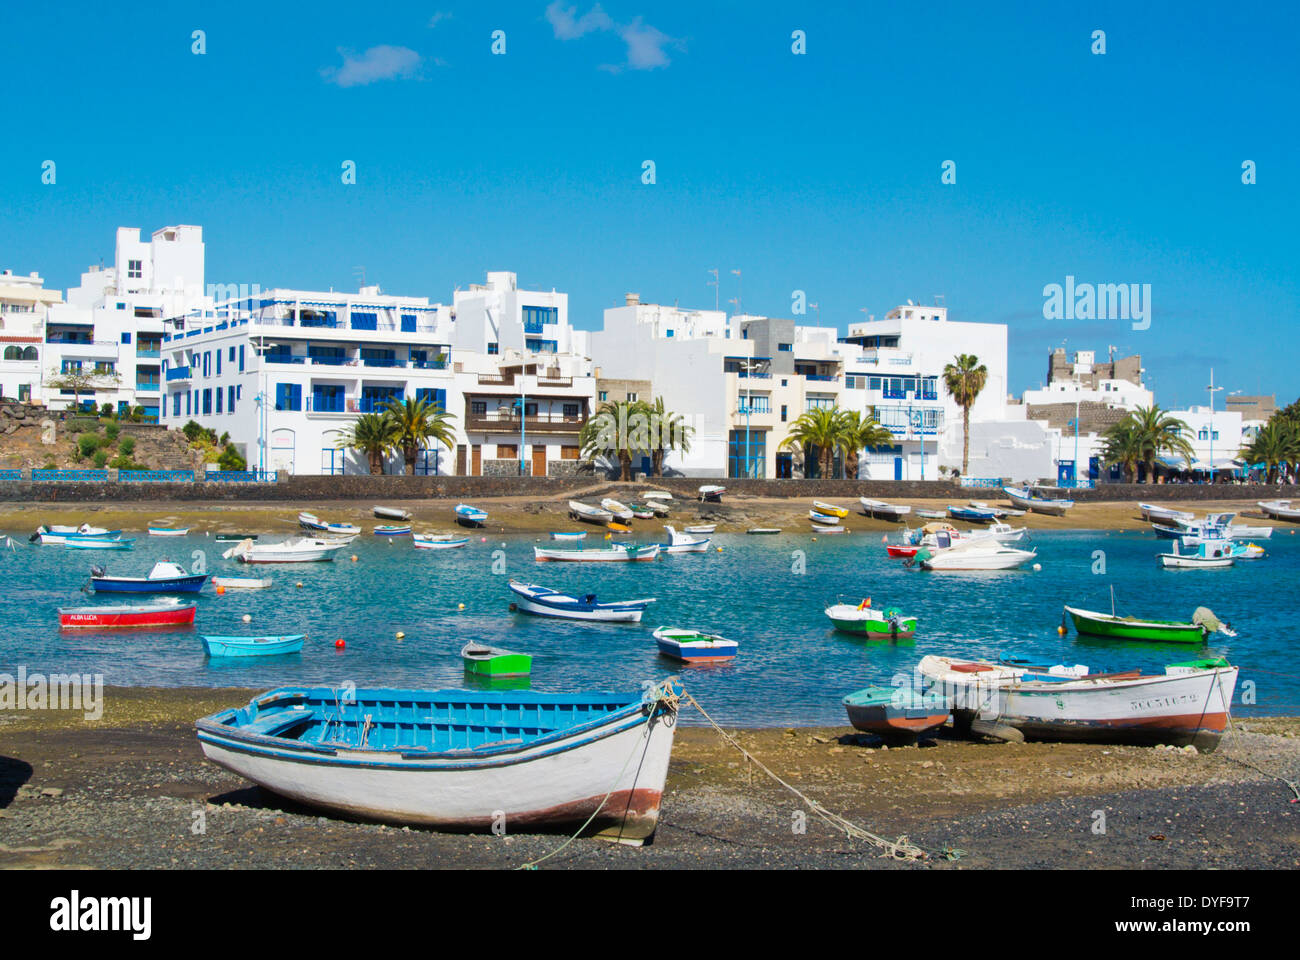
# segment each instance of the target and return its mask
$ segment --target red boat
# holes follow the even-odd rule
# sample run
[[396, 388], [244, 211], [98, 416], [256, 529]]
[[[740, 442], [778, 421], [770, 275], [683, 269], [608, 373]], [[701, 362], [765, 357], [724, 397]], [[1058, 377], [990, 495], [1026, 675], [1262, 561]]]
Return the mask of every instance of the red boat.
[[919, 545], [898, 545], [888, 544], [886, 548], [888, 556], [894, 558], [909, 558], [915, 555], [919, 549]]
[[192, 625], [195, 619], [196, 603], [182, 605], [178, 600], [166, 600], [147, 604], [127, 605], [112, 605], [70, 608], [59, 608], [60, 628], [95, 628], [100, 629], [139, 628]]

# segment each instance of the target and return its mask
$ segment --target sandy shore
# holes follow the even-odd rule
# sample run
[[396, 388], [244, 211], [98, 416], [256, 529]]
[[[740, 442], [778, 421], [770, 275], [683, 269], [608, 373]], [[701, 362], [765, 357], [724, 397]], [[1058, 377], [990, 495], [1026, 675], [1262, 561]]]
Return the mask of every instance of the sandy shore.
[[[207, 502], [91, 504], [48, 503], [0, 504], [0, 530], [15, 534], [32, 532], [38, 524], [68, 524], [88, 520], [99, 526], [141, 532], [151, 523], [190, 527], [196, 533], [232, 532], [287, 533], [297, 529], [297, 511], [309, 510], [328, 520], [352, 522], [367, 530], [377, 523], [392, 522], [374, 518], [371, 504], [357, 501], [328, 501], [298, 504]], [[808, 514], [812, 500], [735, 496], [718, 505], [675, 499], [669, 518], [633, 521], [633, 529], [659, 532], [663, 523], [717, 522], [719, 532], [738, 533], [757, 526], [778, 527], [789, 533], [813, 533]], [[475, 498], [474, 503], [489, 512], [488, 530], [494, 533], [535, 533], [575, 528], [594, 529], [590, 524], [577, 524], [568, 517], [568, 496], [541, 502], [523, 497]], [[1030, 513], [1009, 522], [1035, 529], [1149, 530], [1149, 524], [1140, 518], [1136, 502], [1079, 503], [1063, 518]], [[388, 501], [384, 505], [410, 510], [416, 531], [454, 530], [453, 503], [445, 500]], [[855, 501], [839, 504], [854, 511], [842, 523], [850, 533], [878, 535], [899, 529], [902, 525], [862, 516]], [[1217, 512], [1235, 511], [1241, 516], [1262, 518], [1254, 501], [1231, 501], [1168, 503], [1169, 507], [1201, 513], [1210, 508]], [[913, 508], [945, 510], [950, 500], [912, 500]], [[576, 498], [596, 502], [582, 487], [571, 491]], [[1279, 524], [1278, 533], [1293, 534], [1300, 525]], [[1010, 507], [1009, 503], [990, 498], [987, 503]], [[912, 516], [908, 521], [912, 526], [925, 521]], [[608, 491], [608, 483], [590, 489]]]
[[[1245, 763], [1294, 779], [1300, 776], [1300, 719], [1237, 720], [1234, 734], [1213, 754], [1105, 745], [969, 743], [942, 736], [914, 747], [886, 749], [845, 727], [734, 731], [745, 748], [807, 796], [883, 837], [907, 836], [931, 855], [923, 864], [899, 864], [808, 815], [804, 833], [794, 828], [806, 803], [773, 782], [708, 727], [679, 727], [656, 842], [639, 850], [581, 838], [545, 864], [553, 868], [999, 868], [1020, 867], [1157, 868], [1300, 868], [1300, 804], [1289, 803], [1291, 790]], [[79, 714], [51, 712], [0, 713], [0, 868], [515, 867], [551, 852], [564, 840], [561, 835], [462, 836], [336, 820], [286, 803], [203, 760], [192, 729], [195, 717], [248, 701], [250, 690], [108, 689], [103, 720], [87, 724]], [[1100, 810], [1105, 814], [1105, 833], [1096, 833]]]

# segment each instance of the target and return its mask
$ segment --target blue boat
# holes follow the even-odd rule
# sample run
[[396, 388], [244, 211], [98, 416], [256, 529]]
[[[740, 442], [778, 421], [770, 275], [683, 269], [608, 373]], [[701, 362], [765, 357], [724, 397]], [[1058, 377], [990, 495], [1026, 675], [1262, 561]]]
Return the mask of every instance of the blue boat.
[[566, 619], [606, 622], [639, 622], [648, 605], [655, 602], [655, 598], [647, 598], [623, 601], [600, 602], [594, 593], [578, 597], [564, 594], [543, 586], [511, 580], [507, 585], [517, 598], [511, 608], [535, 615]]
[[123, 577], [109, 576], [103, 567], [92, 567], [91, 584], [96, 592], [136, 593], [199, 593], [207, 579], [207, 575], [189, 574], [180, 565], [167, 561], [160, 561], [154, 565], [147, 577]]
[[450, 830], [487, 832], [504, 822], [512, 832], [583, 827], [601, 837], [636, 845], [654, 836], [683, 688], [672, 679], [633, 691], [560, 694], [525, 691], [421, 690], [281, 687], [256, 698], [244, 707], [222, 711], [196, 721], [197, 736], [207, 759], [281, 796], [348, 817]]
[[213, 636], [203, 635], [204, 651], [211, 657], [236, 657], [265, 656], [300, 653], [306, 635], [267, 636]]
[[133, 549], [136, 538], [79, 537], [74, 539], [70, 537], [63, 544], [70, 549], [123, 550]]
[[996, 511], [989, 509], [966, 506], [966, 507], [949, 505], [947, 512], [951, 518], [976, 523], [990, 523], [997, 519]]
[[460, 525], [471, 527], [482, 527], [488, 518], [486, 511], [462, 503], [455, 507], [456, 520]]

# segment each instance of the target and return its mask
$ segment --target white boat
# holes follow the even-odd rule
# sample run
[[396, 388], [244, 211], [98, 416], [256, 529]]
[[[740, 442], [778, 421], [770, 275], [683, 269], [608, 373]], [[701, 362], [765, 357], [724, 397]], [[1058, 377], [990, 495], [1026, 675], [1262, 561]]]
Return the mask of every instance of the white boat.
[[859, 502], [865, 515], [874, 518], [895, 521], [902, 521], [912, 510], [911, 505], [894, 505], [880, 500], [861, 497]]
[[1173, 553], [1159, 553], [1158, 558], [1161, 567], [1168, 569], [1208, 569], [1230, 567], [1234, 562], [1232, 542], [1225, 539], [1201, 541], [1194, 553], [1181, 553], [1179, 542], [1175, 540]]
[[413, 534], [412, 539], [414, 547], [421, 549], [449, 549], [463, 547], [469, 543], [469, 537], [456, 534]]
[[657, 558], [661, 549], [659, 544], [641, 545], [612, 543], [609, 548], [586, 550], [581, 549], [571, 550], [534, 547], [535, 560], [540, 562], [549, 561], [574, 562], [608, 562], [651, 561]]
[[42, 526], [38, 527], [35, 533], [29, 538], [30, 542], [38, 542], [44, 545], [66, 545], [70, 540], [95, 539], [121, 539], [121, 530], [108, 530], [104, 528], [94, 527], [84, 523], [78, 527], [72, 527], [64, 525]]
[[589, 505], [572, 499], [568, 504], [571, 515], [576, 519], [598, 524], [604, 524], [613, 520], [614, 516], [611, 512], [602, 508]]
[[922, 658], [917, 669], [929, 690], [954, 697], [954, 717], [958, 724], [977, 719], [1008, 725], [1035, 739], [1178, 744], [1190, 743], [1211, 751], [1226, 728], [1238, 669], [1215, 659], [1168, 665], [1163, 673], [1144, 677], [1137, 670], [1113, 674], [1091, 674], [1086, 665], [1041, 667], [932, 655]]
[[453, 508], [456, 521], [460, 525], [472, 528], [479, 528], [485, 525], [488, 515], [486, 511], [468, 504], [462, 503]]
[[587, 535], [587, 531], [561, 531], [559, 532], [551, 532], [549, 537], [553, 540], [566, 541], [575, 541], [585, 539]]
[[403, 509], [386, 507], [377, 505], [373, 507], [373, 515], [378, 518], [402, 521], [409, 521], [411, 518], [411, 513]]
[[646, 491], [641, 494], [642, 500], [650, 500], [671, 501], [673, 498], [673, 493], [665, 491]]
[[1074, 501], [1068, 499], [1043, 497], [1029, 487], [1019, 488], [1004, 487], [1003, 492], [1012, 502], [1015, 506], [1038, 513], [1055, 516], [1063, 516], [1074, 505]]
[[332, 561], [336, 553], [346, 547], [349, 542], [315, 537], [300, 537], [296, 536], [279, 543], [263, 543], [246, 540], [240, 542], [223, 553], [222, 557], [246, 563], [288, 563]]
[[618, 501], [611, 498], [605, 498], [601, 500], [601, 507], [610, 513], [612, 517], [624, 522], [630, 521], [634, 517], [634, 513], [630, 508]]
[[1271, 538], [1274, 528], [1270, 526], [1264, 526], [1235, 523], [1227, 526], [1225, 532], [1231, 540], [1246, 540], [1267, 539]]
[[1259, 501], [1258, 505], [1265, 514], [1273, 519], [1296, 523], [1300, 523], [1300, 507], [1293, 507], [1291, 500], [1273, 500], [1269, 501]]
[[643, 504], [654, 516], [668, 516], [670, 512], [670, 508], [667, 502], [660, 500], [648, 500]]
[[306, 531], [345, 536], [355, 536], [361, 533], [361, 527], [348, 523], [338, 523], [322, 521], [314, 514], [307, 512], [299, 512], [298, 517], [299, 525]]
[[654, 835], [672, 746], [680, 685], [668, 680], [631, 693], [581, 693], [572, 695], [518, 691], [351, 689], [292, 687], [265, 692], [242, 708], [222, 711], [195, 722], [203, 754], [216, 764], [282, 797], [351, 818], [486, 833], [504, 824], [512, 835], [542, 828], [572, 833], [579, 826], [620, 843], [640, 844]]
[[147, 527], [149, 536], [168, 537], [173, 537], [184, 536], [188, 534], [190, 528], [172, 528], [153, 526]]
[[710, 542], [709, 538], [698, 538], [677, 532], [672, 525], [664, 525], [670, 536], [670, 542], [662, 545], [663, 552], [670, 554], [696, 552], [707, 552]]
[[700, 501], [705, 501], [720, 502], [722, 494], [725, 493], [725, 486], [705, 484], [707, 485], [701, 485], [698, 489]]
[[556, 618], [603, 622], [640, 622], [647, 605], [656, 602], [654, 597], [622, 601], [599, 601], [594, 593], [579, 597], [569, 596], [543, 586], [511, 580], [508, 585], [515, 597], [514, 606], [521, 611], [536, 615]]
[[77, 534], [94, 537], [107, 535], [111, 532], [107, 529], [92, 526], [87, 523], [83, 523], [77, 526], [63, 525], [45, 525], [40, 530], [53, 534]]
[[715, 532], [717, 523], [706, 523], [688, 526], [683, 529], [685, 533], [698, 535], [705, 534], [711, 534]]
[[[1027, 551], [1008, 547], [990, 538], [978, 540], [965, 539], [954, 541], [947, 547], [939, 546], [931, 552], [930, 548], [924, 546], [913, 558], [924, 570], [939, 571], [985, 571], [1015, 569], [1035, 558], [1036, 550]], [[937, 534], [940, 545], [947, 537], [943, 534]]]
[[269, 589], [274, 582], [271, 578], [214, 577], [210, 578], [213, 586], [228, 589]]
[[963, 532], [963, 538], [970, 540], [992, 539], [1002, 543], [1018, 542], [1027, 535], [1027, 527], [1015, 527], [1003, 522], [995, 522], [984, 528], [971, 530]]
[[838, 526], [841, 518], [831, 515], [824, 514], [814, 509], [809, 511], [809, 517], [813, 523], [828, 526]]
[[1172, 523], [1177, 520], [1189, 520], [1193, 519], [1194, 514], [1186, 511], [1180, 511], [1169, 508], [1147, 503], [1139, 502], [1140, 513], [1143, 519], [1154, 522]]
[[840, 525], [828, 526], [815, 525], [810, 528], [814, 532], [820, 534], [844, 534], [848, 532], [847, 529]]

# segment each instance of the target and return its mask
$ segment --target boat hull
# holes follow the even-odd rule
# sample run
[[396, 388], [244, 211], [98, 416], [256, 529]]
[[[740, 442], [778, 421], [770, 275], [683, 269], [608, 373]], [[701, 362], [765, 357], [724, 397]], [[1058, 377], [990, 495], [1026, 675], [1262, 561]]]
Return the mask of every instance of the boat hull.
[[601, 622], [640, 622], [645, 609], [653, 600], [649, 599], [630, 601], [601, 603], [597, 600], [589, 602], [578, 598], [552, 592], [536, 595], [539, 588], [535, 585], [523, 585], [512, 582], [508, 586], [514, 596], [515, 609], [524, 613], [561, 619]]
[[452, 549], [466, 546], [469, 542], [469, 538], [465, 537], [441, 540], [433, 539], [416, 534], [413, 538], [413, 546], [419, 549]]
[[237, 637], [203, 636], [205, 652], [211, 657], [240, 657], [269, 656], [301, 653], [305, 638], [302, 634], [276, 637]]
[[135, 607], [63, 608], [59, 609], [60, 627], [64, 629], [121, 629], [192, 625], [195, 618], [196, 604], [183, 605], [168, 605], [164, 607]]
[[539, 562], [634, 562], [653, 561], [658, 557], [659, 551], [658, 544], [637, 550], [610, 549], [584, 550], [550, 550], [538, 547], [534, 547], [535, 559]]
[[945, 724], [951, 714], [951, 701], [939, 696], [917, 694], [909, 690], [898, 688], [870, 687], [845, 697], [843, 701], [851, 725], [856, 729], [880, 736], [889, 742], [912, 743], [920, 736]]
[[1197, 644], [1204, 643], [1206, 633], [1200, 626], [1190, 623], [1160, 622], [1129, 620], [1066, 607], [1065, 611], [1072, 621], [1077, 632], [1081, 634], [1118, 639], [1158, 641]]
[[192, 575], [184, 577], [166, 578], [152, 580], [136, 578], [91, 577], [91, 583], [96, 593], [153, 593], [158, 594], [199, 593], [207, 579], [207, 575]]

